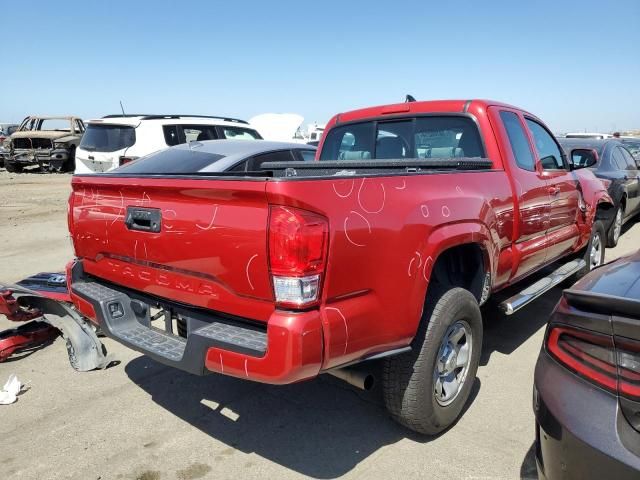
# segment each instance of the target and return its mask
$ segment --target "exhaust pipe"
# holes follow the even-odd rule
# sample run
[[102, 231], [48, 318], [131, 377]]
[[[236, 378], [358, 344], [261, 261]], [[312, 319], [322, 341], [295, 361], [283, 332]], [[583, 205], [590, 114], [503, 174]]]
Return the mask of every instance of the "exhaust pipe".
[[370, 373], [348, 368], [329, 370], [327, 373], [344, 381], [360, 389], [367, 391], [371, 390], [374, 386], [375, 380], [374, 376]]

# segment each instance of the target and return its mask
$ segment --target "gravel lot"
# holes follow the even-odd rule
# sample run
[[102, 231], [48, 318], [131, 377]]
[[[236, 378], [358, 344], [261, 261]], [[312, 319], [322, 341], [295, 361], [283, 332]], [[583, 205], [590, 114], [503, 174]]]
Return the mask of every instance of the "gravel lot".
[[[476, 385], [467, 412], [453, 429], [434, 439], [421, 438], [401, 428], [386, 416], [379, 390], [361, 393], [330, 377], [284, 387], [275, 387], [214, 375], [200, 378], [165, 367], [106, 338], [105, 344], [121, 363], [105, 371], [77, 373], [70, 367], [63, 342], [59, 338], [53, 344], [24, 357], [0, 364], [0, 384], [13, 372], [30, 388], [13, 405], [0, 407], [0, 479], [128, 479], [159, 480], [287, 478], [489, 478], [494, 479], [536, 478], [533, 451], [534, 430], [531, 402], [533, 372], [547, 317], [560, 295], [555, 289], [520, 313], [506, 319], [488, 309], [484, 349]], [[0, 171], [0, 280], [12, 282], [39, 271], [60, 271], [73, 254], [66, 227], [66, 203], [69, 190], [69, 175], [24, 174], [16, 175]], [[627, 227], [618, 247], [607, 252], [607, 260], [632, 252], [640, 243], [640, 226]], [[0, 330], [13, 326], [2, 316]]]

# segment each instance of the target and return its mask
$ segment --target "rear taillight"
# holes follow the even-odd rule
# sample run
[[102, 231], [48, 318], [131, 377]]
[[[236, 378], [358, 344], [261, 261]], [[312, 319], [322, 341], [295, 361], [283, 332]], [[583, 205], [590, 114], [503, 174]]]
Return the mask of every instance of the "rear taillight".
[[75, 197], [75, 193], [72, 191], [68, 198], [67, 213], [67, 218], [68, 228], [72, 246], [74, 251], [74, 256], [76, 251], [75, 245], [74, 224], [74, 219], [73, 214]]
[[614, 393], [617, 391], [617, 369], [615, 363], [615, 352], [612, 338], [604, 335], [589, 333], [574, 329], [562, 327], [553, 327], [548, 335], [547, 348], [550, 354], [563, 365], [586, 379]]
[[120, 156], [119, 159], [119, 166], [121, 166], [131, 162], [135, 160], [140, 157], [128, 156]]
[[276, 302], [280, 306], [292, 308], [305, 308], [316, 304], [319, 300], [322, 282], [326, 264], [328, 245], [328, 221], [318, 214], [295, 208], [280, 206], [271, 206], [269, 218], [269, 262]]
[[588, 332], [564, 326], [555, 326], [550, 329], [546, 344], [548, 352], [562, 365], [589, 381], [619, 396], [624, 414], [635, 428], [638, 428], [640, 413], [640, 342], [615, 336], [613, 337], [598, 333]]

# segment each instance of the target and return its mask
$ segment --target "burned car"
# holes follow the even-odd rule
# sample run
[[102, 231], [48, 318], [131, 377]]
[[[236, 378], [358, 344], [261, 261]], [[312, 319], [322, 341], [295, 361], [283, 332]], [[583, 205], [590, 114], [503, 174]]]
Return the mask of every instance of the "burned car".
[[24, 119], [19, 129], [10, 136], [5, 159], [5, 168], [10, 172], [21, 172], [25, 167], [38, 166], [41, 170], [58, 171], [73, 171], [75, 167], [75, 151], [80, 142], [85, 130], [84, 122], [79, 118], [71, 116], [58, 117], [40, 116], [31, 116]]

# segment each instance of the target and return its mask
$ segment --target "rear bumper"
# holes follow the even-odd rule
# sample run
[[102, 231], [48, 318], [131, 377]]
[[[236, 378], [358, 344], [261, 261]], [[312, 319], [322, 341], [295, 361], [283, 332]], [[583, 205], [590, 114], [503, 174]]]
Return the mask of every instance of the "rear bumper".
[[[213, 312], [179, 305], [168, 305], [163, 300], [151, 298], [110, 285], [84, 275], [80, 262], [76, 262], [70, 271], [72, 300], [78, 310], [98, 324], [106, 335], [127, 346], [143, 353], [164, 364], [198, 375], [213, 372], [271, 384], [287, 384], [314, 377], [319, 373], [322, 362], [323, 343], [321, 318], [318, 311], [296, 313], [276, 310], [271, 316], [266, 327]], [[183, 318], [188, 328], [186, 339], [151, 326], [149, 307], [159, 303], [171, 309]]]
[[640, 434], [632, 429], [620, 411], [617, 398], [579, 378], [557, 364], [547, 353], [542, 351], [536, 366], [534, 396], [534, 410], [536, 417], [536, 458], [539, 478], [543, 480], [568, 479], [594, 479], [613, 478], [621, 480], [640, 478]]

